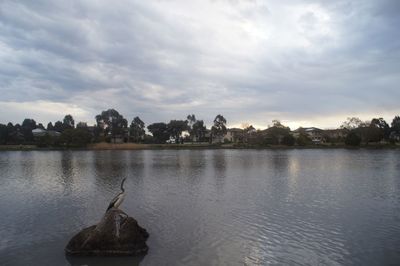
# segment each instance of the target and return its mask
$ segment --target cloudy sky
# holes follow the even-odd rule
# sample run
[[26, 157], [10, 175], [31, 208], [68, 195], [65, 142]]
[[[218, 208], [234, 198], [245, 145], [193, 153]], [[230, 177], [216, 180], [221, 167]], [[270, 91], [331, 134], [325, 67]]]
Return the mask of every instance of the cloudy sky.
[[249, 1], [241, 0], [157, 1], [49, 1], [39, 0], [16, 1], [0, 0], [0, 124], [10, 121], [21, 123], [26, 116], [45, 123], [62, 119], [69, 112], [78, 121], [94, 122], [94, 116], [102, 110], [114, 107], [129, 120], [138, 115], [147, 123], [183, 119], [191, 112], [209, 124], [219, 112], [227, 118], [229, 127], [247, 123], [265, 128], [275, 118], [292, 127], [302, 126], [336, 127], [349, 116], [358, 116], [365, 120], [377, 116], [386, 118], [390, 122], [394, 115], [400, 114], [400, 0], [313, 1], [309, 0]]

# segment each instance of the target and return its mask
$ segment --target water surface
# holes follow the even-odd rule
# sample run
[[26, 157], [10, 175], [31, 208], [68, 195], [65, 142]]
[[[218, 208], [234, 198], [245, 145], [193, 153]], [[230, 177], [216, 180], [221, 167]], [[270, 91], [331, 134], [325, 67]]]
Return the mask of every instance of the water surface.
[[[400, 150], [338, 150], [168, 150], [146, 151], [62, 151], [0, 152], [0, 265], [229, 265], [400, 265]], [[126, 186], [127, 196], [121, 208], [136, 219], [150, 233], [148, 254], [141, 258], [66, 258], [63, 249], [70, 238], [81, 229], [96, 223], [104, 212], [110, 200], [118, 191], [122, 177], [127, 177]]]

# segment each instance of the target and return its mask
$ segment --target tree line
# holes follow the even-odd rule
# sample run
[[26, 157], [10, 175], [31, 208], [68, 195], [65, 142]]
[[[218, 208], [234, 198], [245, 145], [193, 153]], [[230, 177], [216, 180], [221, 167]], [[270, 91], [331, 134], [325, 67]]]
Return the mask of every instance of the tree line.
[[[74, 118], [69, 114], [54, 123], [50, 122], [45, 126], [28, 117], [20, 124], [0, 124], [0, 144], [33, 144], [43, 147], [55, 146], [64, 147], [82, 147], [90, 143], [101, 142], [109, 142], [116, 143], [120, 142], [151, 143], [162, 144], [168, 142], [172, 143], [195, 142], [232, 142], [242, 144], [260, 146], [276, 145], [299, 146], [312, 144], [316, 135], [326, 142], [333, 143], [342, 143], [353, 146], [383, 141], [394, 142], [400, 140], [400, 116], [395, 116], [390, 125], [382, 118], [375, 118], [370, 121], [363, 121], [355, 117], [349, 118], [341, 125], [340, 129], [342, 134], [333, 136], [326, 131], [317, 129], [310, 134], [310, 130], [299, 128], [294, 132], [277, 120], [273, 120], [273, 125], [263, 130], [256, 130], [251, 124], [244, 125], [242, 129], [235, 129], [231, 135], [231, 139], [224, 139], [228, 131], [226, 118], [220, 114], [216, 116], [210, 129], [207, 129], [203, 120], [198, 120], [194, 114], [190, 114], [183, 120], [171, 120], [167, 123], [163, 122], [157, 122], [146, 126], [140, 117], [135, 116], [129, 124], [127, 119], [115, 109], [108, 109], [95, 116], [96, 124], [90, 127], [84, 122], [75, 123]], [[181, 134], [187, 132], [186, 137]], [[146, 128], [150, 134], [146, 134]]]
[[400, 137], [400, 116], [395, 116], [392, 121], [390, 126], [383, 118], [374, 118], [370, 121], [363, 121], [357, 117], [353, 117], [349, 118], [344, 122], [342, 123], [341, 128], [347, 131], [347, 135], [345, 139], [345, 145], [357, 146], [361, 144], [366, 144], [383, 141], [394, 143], [393, 142], [399, 141]]
[[[42, 124], [37, 122], [33, 119], [27, 118], [20, 124], [13, 125], [10, 121], [7, 125], [0, 124], [0, 145], [13, 144], [34, 144], [42, 147], [51, 146], [80, 147], [92, 142], [125, 142], [148, 143], [165, 143], [169, 140], [176, 143], [183, 142], [182, 132], [187, 131], [191, 139], [198, 141], [208, 141], [206, 135], [207, 129], [203, 120], [197, 120], [194, 114], [188, 115], [186, 120], [172, 120], [168, 123], [161, 122], [153, 123], [147, 126], [147, 129], [152, 135], [146, 134], [146, 128], [145, 124], [139, 116], [134, 117], [129, 125], [127, 119], [115, 109], [108, 109], [95, 116], [96, 125], [92, 126], [88, 126], [86, 122], [80, 122], [75, 125], [75, 119], [69, 114], [62, 119], [53, 123], [49, 122], [46, 127]], [[211, 130], [214, 137], [219, 136], [223, 136], [226, 132], [226, 119], [221, 115], [217, 115]]]

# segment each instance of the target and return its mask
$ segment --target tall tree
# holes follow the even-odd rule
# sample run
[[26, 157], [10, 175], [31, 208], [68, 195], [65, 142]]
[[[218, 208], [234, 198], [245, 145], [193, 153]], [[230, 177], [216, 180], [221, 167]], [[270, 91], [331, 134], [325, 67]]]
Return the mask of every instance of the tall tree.
[[130, 135], [133, 141], [136, 142], [142, 141], [145, 135], [145, 124], [137, 115], [132, 121], [130, 125]]
[[196, 139], [196, 141], [202, 141], [204, 139], [206, 132], [206, 127], [203, 120], [198, 120], [193, 124], [192, 129], [193, 135]]
[[367, 126], [366, 123], [367, 122], [364, 122], [360, 119], [356, 117], [348, 117], [347, 120], [342, 123], [341, 128], [344, 129], [351, 130], [359, 127], [363, 127]]
[[76, 128], [87, 129], [88, 127], [86, 122], [79, 122], [78, 124], [77, 122]]
[[32, 142], [34, 139], [33, 135], [32, 130], [37, 128], [36, 121], [32, 119], [27, 119], [29, 118], [25, 119], [24, 120], [21, 126], [21, 131], [24, 137], [25, 142]]
[[64, 124], [60, 121], [56, 121], [54, 125], [54, 130], [58, 132], [63, 132], [64, 130]]
[[398, 133], [400, 133], [400, 116], [395, 116], [392, 121], [391, 126], [392, 131], [394, 131]]
[[152, 133], [154, 140], [157, 143], [165, 143], [169, 138], [169, 133], [167, 129], [167, 124], [161, 122], [159, 123], [154, 123], [147, 126], [148, 130]]
[[72, 115], [69, 114], [65, 116], [63, 120], [64, 130], [74, 128], [75, 123], [73, 118]]
[[227, 121], [226, 120], [222, 115], [218, 114], [215, 118], [213, 123], [214, 123], [211, 129], [212, 138], [219, 137], [221, 138], [222, 137], [226, 134], [227, 130], [226, 125]]
[[52, 122], [49, 122], [47, 125], [47, 130], [54, 130], [54, 126], [53, 126]]
[[7, 126], [3, 124], [0, 124], [0, 144], [2, 145], [7, 144], [8, 140], [8, 133]]
[[[291, 143], [291, 138], [287, 136], [291, 135], [290, 134], [290, 128], [284, 125], [278, 120], [273, 120], [273, 126], [268, 128], [264, 131], [266, 134], [265, 143], [268, 144], [272, 144], [274, 145], [279, 144], [283, 144], [287, 145]], [[286, 142], [288, 143], [283, 143], [284, 137]]]
[[370, 127], [374, 127], [379, 129], [381, 134], [381, 139], [382, 137], [387, 140], [388, 140], [390, 133], [390, 128], [386, 121], [382, 118], [375, 118], [371, 120]]
[[96, 118], [97, 126], [103, 130], [105, 136], [109, 134], [110, 134], [114, 141], [114, 143], [117, 135], [122, 135], [124, 134], [127, 127], [128, 122], [127, 121], [119, 112], [114, 109], [109, 109], [105, 111], [104, 111], [100, 114], [96, 116]]
[[181, 137], [182, 132], [188, 130], [188, 121], [182, 120], [172, 120], [168, 123], [167, 128], [168, 132], [170, 136], [174, 138], [177, 143]]
[[196, 119], [196, 118], [194, 114], [188, 114], [186, 122], [187, 120], [188, 129], [190, 136], [190, 137], [193, 142], [194, 135], [193, 128], [194, 123], [195, 125]]

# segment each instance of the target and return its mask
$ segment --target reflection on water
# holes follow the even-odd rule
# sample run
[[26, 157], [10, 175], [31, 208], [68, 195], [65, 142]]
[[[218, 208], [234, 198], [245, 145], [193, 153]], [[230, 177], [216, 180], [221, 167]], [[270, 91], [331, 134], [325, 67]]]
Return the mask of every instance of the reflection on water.
[[[400, 150], [336, 150], [223, 150], [89, 151], [1, 152], [0, 160], [0, 265], [231, 265], [390, 265], [396, 265], [400, 260], [399, 250], [400, 239]], [[105, 258], [65, 257], [63, 248], [74, 233], [97, 222], [111, 199], [119, 190], [120, 181], [126, 176], [127, 198], [121, 207], [150, 232], [148, 255], [140, 258]]]

